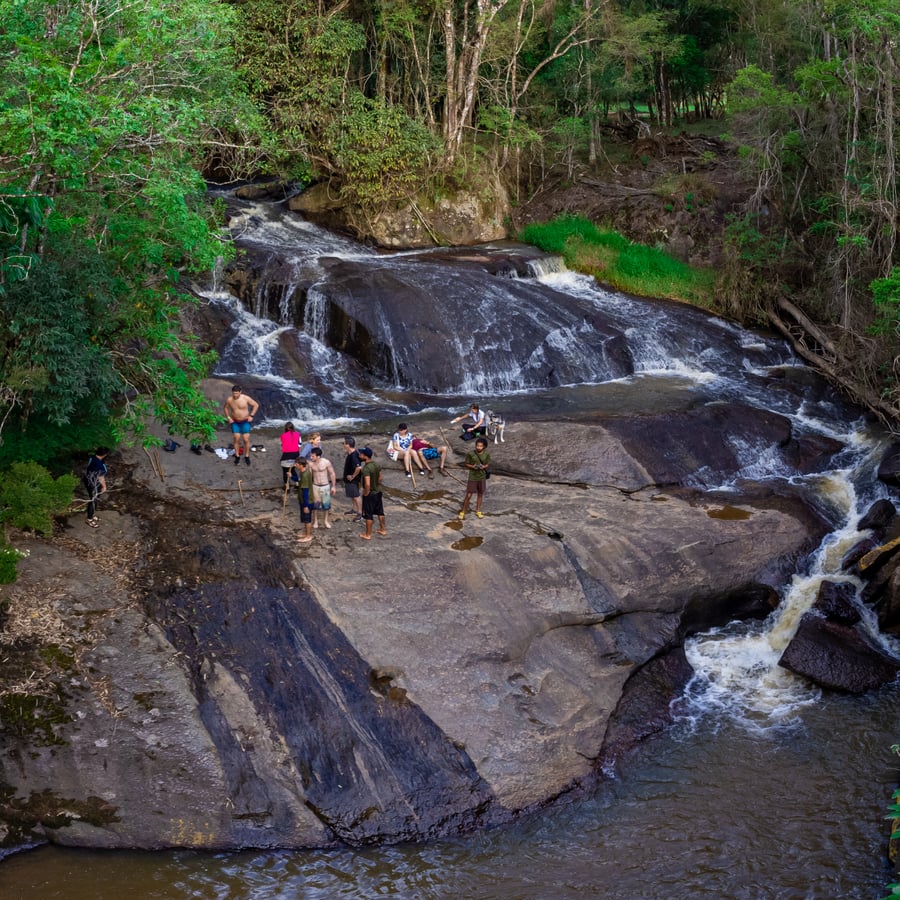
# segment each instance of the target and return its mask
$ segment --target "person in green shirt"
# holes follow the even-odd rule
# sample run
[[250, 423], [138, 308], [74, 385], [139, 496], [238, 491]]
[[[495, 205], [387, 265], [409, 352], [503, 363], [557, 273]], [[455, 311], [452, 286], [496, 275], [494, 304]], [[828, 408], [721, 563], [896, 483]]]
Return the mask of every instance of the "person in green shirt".
[[305, 535], [298, 538], [298, 542], [305, 543], [312, 541], [312, 496], [313, 480], [312, 473], [309, 467], [309, 460], [305, 457], [301, 457], [294, 463], [294, 477], [297, 481], [298, 499], [300, 506], [300, 519], [305, 528]]
[[380, 525], [379, 535], [386, 536], [385, 518], [383, 504], [382, 490], [381, 467], [373, 461], [373, 450], [368, 447], [363, 447], [358, 451], [363, 465], [360, 478], [362, 487], [363, 515], [365, 522], [365, 532], [359, 535], [362, 539], [371, 540], [374, 518], [378, 517]]
[[468, 477], [462, 510], [458, 514], [459, 520], [464, 520], [473, 494], [476, 496], [476, 517], [484, 518], [481, 510], [491, 459], [490, 455], [487, 451], [487, 440], [482, 437], [478, 437], [475, 442], [475, 449], [466, 455], [464, 465], [468, 472]]

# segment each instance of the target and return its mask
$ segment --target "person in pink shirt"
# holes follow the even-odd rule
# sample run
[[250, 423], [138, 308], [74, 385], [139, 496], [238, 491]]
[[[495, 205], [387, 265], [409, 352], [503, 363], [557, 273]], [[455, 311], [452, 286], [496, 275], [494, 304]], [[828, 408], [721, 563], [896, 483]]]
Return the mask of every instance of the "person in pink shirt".
[[300, 454], [301, 434], [295, 428], [292, 422], [286, 422], [285, 427], [280, 439], [282, 452], [281, 459], [281, 464], [283, 475], [283, 483], [286, 485], [294, 462], [299, 458]]

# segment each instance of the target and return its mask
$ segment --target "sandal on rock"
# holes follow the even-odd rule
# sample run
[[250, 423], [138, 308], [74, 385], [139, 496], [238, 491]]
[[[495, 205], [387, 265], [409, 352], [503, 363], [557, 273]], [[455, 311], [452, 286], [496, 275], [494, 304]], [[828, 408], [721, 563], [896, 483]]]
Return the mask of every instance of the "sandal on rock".
[[89, 527], [96, 528], [99, 526], [99, 519], [95, 518], [86, 520]]

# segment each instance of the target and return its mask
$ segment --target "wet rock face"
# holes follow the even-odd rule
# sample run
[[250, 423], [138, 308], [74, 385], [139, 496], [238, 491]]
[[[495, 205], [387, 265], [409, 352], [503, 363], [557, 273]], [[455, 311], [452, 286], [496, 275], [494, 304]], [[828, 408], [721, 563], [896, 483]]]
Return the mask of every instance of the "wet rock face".
[[820, 614], [810, 612], [803, 616], [796, 633], [779, 661], [780, 665], [824, 687], [845, 692], [859, 694], [882, 686], [894, 680], [900, 670], [900, 662], [886, 654], [859, 630], [844, 623], [827, 619]]
[[733, 477], [742, 467], [741, 459], [747, 459], [747, 447], [753, 447], [760, 456], [804, 472], [821, 470], [842, 447], [837, 441], [798, 439], [793, 436], [789, 419], [775, 413], [739, 403], [713, 403], [682, 413], [626, 418], [610, 421], [607, 426], [633, 457], [639, 458], [656, 483], [661, 485], [706, 484], [715, 486]]
[[[485, 383], [548, 387], [582, 381], [592, 372], [594, 378], [620, 378], [632, 373], [634, 369], [625, 336], [607, 321], [596, 307], [560, 293], [551, 307], [534, 302], [545, 289], [538, 285], [503, 279], [504, 313], [498, 318], [495, 304], [489, 301], [482, 266], [459, 259], [451, 282], [428, 280], [444, 276], [418, 264], [405, 269], [394, 260], [390, 267], [381, 267], [369, 261], [323, 260], [329, 278], [318, 287], [327, 299], [325, 334], [329, 345], [353, 358], [378, 379], [399, 383], [412, 390], [439, 393], [460, 390], [468, 379], [467, 359], [477, 352]], [[459, 349], [448, 354], [447, 346]], [[434, 304], [435, 297], [446, 302]]]
[[[825, 526], [795, 497], [766, 498], [730, 491], [727, 498], [653, 485], [649, 450], [633, 457], [601, 423], [568, 429], [565, 455], [535, 451], [552, 444], [552, 425], [520, 424], [517, 439], [491, 451], [503, 462], [491, 480], [483, 519], [459, 520], [461, 441], [450, 455], [451, 475], [411, 486], [398, 466], [385, 465], [388, 537], [361, 542], [358, 526], [338, 513], [350, 503], [335, 497], [333, 529], [319, 528], [311, 545], [297, 545], [297, 500], [283, 502], [277, 434], [253, 433], [269, 449], [246, 467], [184, 450], [165, 455], [166, 480], [155, 477], [142, 451], [120, 455], [111, 470], [118, 509], [101, 511], [101, 530], [89, 529], [74, 515], [64, 542], [31, 541], [34, 551], [12, 598], [50, 597], [64, 633], [79, 641], [64, 658], [24, 656], [16, 671], [37, 669], [58, 694], [54, 719], [39, 730], [2, 718], [4, 751], [0, 760], [0, 823], [26, 822], [13, 839], [102, 847], [302, 847], [428, 839], [507, 820], [589, 781], [632, 743], [665, 726], [668, 699], [687, 675], [677, 654], [686, 633], [766, 609], [775, 589], [821, 538]], [[326, 455], [340, 468], [339, 436], [325, 436]], [[572, 484], [568, 460], [591, 460]], [[97, 810], [90, 819], [64, 812]], [[377, 447], [379, 435], [356, 435]], [[436, 421], [416, 430], [438, 432]], [[130, 562], [117, 559], [130, 546]]]
[[693, 674], [693, 670], [685, 655], [683, 647], [679, 647], [652, 660], [632, 677], [624, 687], [621, 698], [606, 734], [601, 752], [601, 764], [604, 768], [613, 767], [623, 754], [647, 738], [664, 730], [671, 721], [672, 712], [671, 705], [680, 695]]
[[[249, 578], [215, 583], [167, 597], [158, 609], [176, 652], [192, 660], [192, 683], [203, 724], [218, 748], [235, 824], [252, 822], [258, 827], [285, 826], [291, 815], [288, 807], [275, 817], [267, 760], [258, 744], [261, 730], [270, 732], [264, 741], [281, 744], [279, 780], [289, 779], [300, 797], [335, 839], [351, 845], [421, 839], [472, 828], [491, 818], [492, 794], [464, 752], [455, 747], [389, 680], [379, 680], [307, 591], [254, 585], [251, 571]], [[254, 711], [252, 730], [239, 721], [243, 709]]]
[[879, 466], [878, 473], [878, 478], [884, 482], [894, 487], [900, 487], [900, 444], [894, 444], [886, 453]]

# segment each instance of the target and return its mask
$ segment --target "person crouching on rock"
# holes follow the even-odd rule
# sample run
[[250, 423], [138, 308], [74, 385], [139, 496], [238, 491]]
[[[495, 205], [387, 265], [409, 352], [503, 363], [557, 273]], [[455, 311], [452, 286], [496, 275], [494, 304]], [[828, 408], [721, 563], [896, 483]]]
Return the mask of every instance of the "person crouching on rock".
[[485, 414], [480, 409], [478, 405], [473, 403], [470, 408], [468, 413], [462, 415], [451, 420], [451, 424], [455, 424], [466, 419], [461, 427], [463, 432], [461, 436], [463, 440], [471, 440], [476, 437], [485, 435]]

